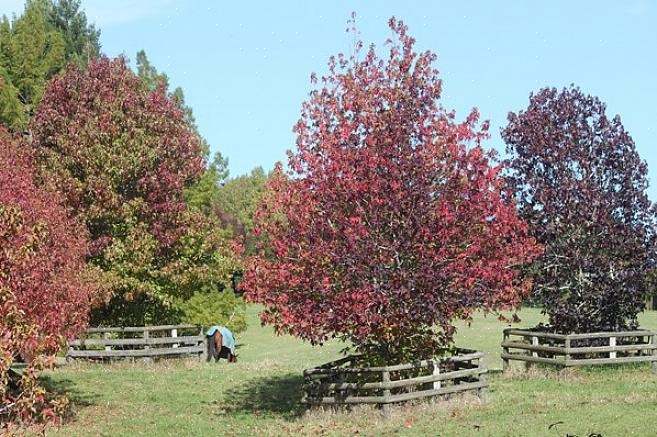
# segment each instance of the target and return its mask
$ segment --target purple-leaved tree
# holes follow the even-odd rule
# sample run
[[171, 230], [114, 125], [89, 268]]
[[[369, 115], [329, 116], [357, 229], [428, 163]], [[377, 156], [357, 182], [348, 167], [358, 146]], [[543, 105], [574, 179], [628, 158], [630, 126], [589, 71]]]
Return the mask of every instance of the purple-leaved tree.
[[607, 118], [604, 104], [596, 97], [585, 95], [577, 86], [559, 90], [548, 87], [531, 96], [527, 110], [509, 114], [509, 124], [502, 132], [510, 158], [507, 163], [509, 171], [508, 180], [516, 194], [521, 215], [529, 225], [531, 233], [545, 248], [544, 254], [535, 261], [534, 298], [542, 305], [549, 316], [552, 329], [565, 333], [631, 329], [638, 325], [636, 316], [644, 307], [644, 298], [647, 291], [647, 273], [654, 267], [655, 243], [655, 210], [646, 193], [648, 184], [646, 163], [639, 157], [633, 140], [622, 124], [619, 116]]

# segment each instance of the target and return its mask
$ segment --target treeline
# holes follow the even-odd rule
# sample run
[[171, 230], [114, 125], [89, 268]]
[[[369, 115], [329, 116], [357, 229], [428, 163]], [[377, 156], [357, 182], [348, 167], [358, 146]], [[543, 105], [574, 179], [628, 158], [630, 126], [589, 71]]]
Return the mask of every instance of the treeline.
[[[100, 30], [89, 24], [78, 0], [27, 0], [23, 13], [12, 18], [4, 17], [0, 26], [0, 239], [0, 337], [11, 339], [0, 344], [0, 415], [5, 428], [16, 422], [27, 422], [36, 416], [57, 417], [63, 401], [49, 398], [34, 380], [39, 370], [48, 364], [45, 358], [58, 352], [63, 339], [77, 334], [89, 324], [122, 326], [184, 322], [206, 324], [221, 323], [240, 333], [246, 326], [243, 300], [234, 289], [242, 268], [242, 255], [250, 246], [253, 212], [269, 176], [260, 168], [245, 176], [229, 179], [227, 159], [218, 152], [210, 158], [210, 145], [200, 134], [191, 108], [186, 104], [182, 88], [170, 89], [168, 77], [153, 66], [143, 51], [138, 52], [134, 71], [125, 57], [111, 59], [101, 53]], [[29, 365], [21, 377], [11, 373], [11, 366], [18, 356]]]

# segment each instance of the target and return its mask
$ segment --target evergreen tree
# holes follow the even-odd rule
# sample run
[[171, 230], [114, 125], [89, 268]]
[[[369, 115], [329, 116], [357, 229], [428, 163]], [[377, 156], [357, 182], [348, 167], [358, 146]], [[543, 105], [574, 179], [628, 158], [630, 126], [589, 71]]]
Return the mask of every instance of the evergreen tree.
[[13, 85], [10, 77], [7, 71], [2, 67], [0, 67], [0, 123], [5, 123], [11, 130], [20, 130], [26, 125], [26, 116], [23, 105], [18, 96], [18, 90]]
[[100, 30], [95, 28], [94, 24], [88, 25], [86, 14], [80, 8], [80, 0], [56, 0], [52, 6], [49, 20], [52, 26], [62, 32], [65, 44], [65, 57], [67, 61], [73, 61], [86, 68], [91, 59], [97, 58], [101, 54], [100, 35]]
[[[149, 90], [153, 91], [161, 85], [168, 89], [169, 83], [168, 76], [164, 73], [160, 73], [151, 63], [144, 50], [140, 50], [136, 56], [136, 60], [137, 74]], [[180, 103], [178, 98], [174, 99]]]
[[61, 70], [67, 62], [75, 62], [82, 67], [86, 67], [90, 59], [97, 57], [100, 53], [99, 32], [93, 25], [89, 25], [85, 14], [80, 8], [80, 0], [27, 0], [23, 14], [10, 20], [4, 15], [0, 24], [0, 122], [13, 129], [24, 130], [30, 118], [35, 112], [43, 94], [46, 82]]
[[1, 121], [12, 127], [24, 128], [25, 122], [34, 112], [43, 94], [46, 81], [59, 71], [65, 65], [65, 43], [61, 33], [50, 25], [48, 18], [52, 9], [52, 4], [46, 0], [27, 0], [23, 15], [15, 17], [10, 25], [6, 15], [3, 20], [0, 32], [0, 65], [6, 73], [3, 78], [3, 91], [0, 95], [0, 108], [15, 108], [17, 98], [23, 106], [22, 111], [3, 111]]

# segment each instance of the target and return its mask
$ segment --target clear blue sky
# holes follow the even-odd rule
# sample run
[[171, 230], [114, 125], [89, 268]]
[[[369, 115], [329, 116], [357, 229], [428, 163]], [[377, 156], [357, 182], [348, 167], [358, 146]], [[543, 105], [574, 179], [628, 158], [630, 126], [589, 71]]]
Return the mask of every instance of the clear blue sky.
[[[157, 68], [166, 72], [174, 86], [183, 86], [188, 103], [193, 107], [202, 134], [208, 139], [214, 149], [229, 157], [231, 175], [243, 174], [259, 164], [269, 170], [277, 160], [285, 160], [285, 151], [295, 145], [291, 128], [298, 118], [300, 105], [310, 89], [310, 72], [324, 73], [329, 55], [349, 50], [351, 39], [344, 31], [351, 12], [356, 11], [363, 41], [381, 46], [388, 36], [387, 19], [393, 15], [407, 23], [420, 48], [435, 50], [444, 81], [443, 105], [463, 116], [476, 105], [484, 118], [491, 120], [493, 136], [486, 145], [503, 150], [499, 132], [509, 110], [517, 111], [527, 105], [529, 92], [544, 86], [562, 87], [574, 83], [608, 103], [608, 113], [620, 114], [625, 126], [634, 138], [642, 157], [648, 161], [651, 178], [650, 196], [657, 200], [657, 2], [649, 0], [606, 1], [421, 1], [288, 1], [230, 2], [211, 0], [81, 0], [87, 14], [102, 30], [101, 42], [105, 53], [112, 56], [124, 53], [133, 60], [137, 51], [143, 48]], [[22, 10], [23, 0], [0, 0], [0, 14]]]

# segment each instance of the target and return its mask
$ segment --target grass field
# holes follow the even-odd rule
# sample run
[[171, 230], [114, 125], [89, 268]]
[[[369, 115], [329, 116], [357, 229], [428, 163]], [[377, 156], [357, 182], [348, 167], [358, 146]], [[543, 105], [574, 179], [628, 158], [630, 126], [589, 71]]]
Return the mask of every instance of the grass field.
[[[372, 408], [358, 408], [350, 412], [306, 411], [299, 405], [302, 369], [337, 358], [342, 345], [333, 341], [320, 348], [314, 348], [291, 337], [276, 337], [270, 328], [259, 327], [256, 307], [249, 308], [249, 330], [238, 337], [239, 364], [205, 364], [194, 360], [161, 362], [153, 365], [123, 363], [110, 365], [82, 364], [60, 368], [46, 375], [45, 382], [56, 390], [68, 392], [73, 404], [73, 417], [53, 435], [70, 436], [205, 436], [315, 435], [432, 436], [587, 436], [596, 433], [606, 436], [657, 436], [654, 423], [657, 418], [657, 377], [645, 366], [582, 370], [576, 371], [566, 378], [556, 371], [534, 370], [527, 373], [520, 371], [506, 375], [493, 371], [488, 399], [485, 403], [469, 395], [451, 401], [394, 408], [390, 419], [384, 420]], [[471, 327], [459, 326], [457, 345], [486, 351], [488, 368], [500, 370], [499, 346], [503, 324], [493, 317], [477, 317]], [[542, 319], [537, 309], [525, 309], [521, 314], [522, 326], [533, 326]], [[657, 328], [657, 311], [642, 315], [642, 327]]]

